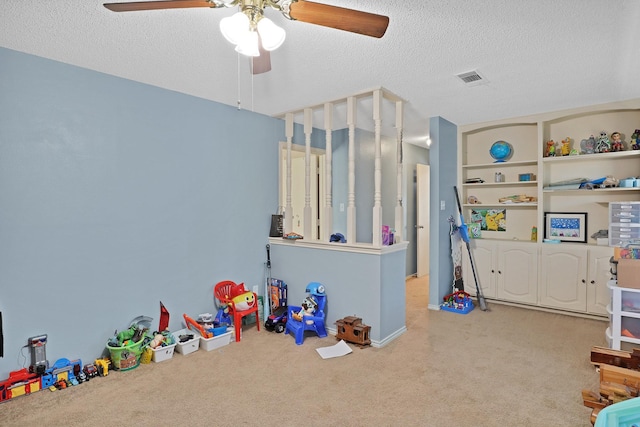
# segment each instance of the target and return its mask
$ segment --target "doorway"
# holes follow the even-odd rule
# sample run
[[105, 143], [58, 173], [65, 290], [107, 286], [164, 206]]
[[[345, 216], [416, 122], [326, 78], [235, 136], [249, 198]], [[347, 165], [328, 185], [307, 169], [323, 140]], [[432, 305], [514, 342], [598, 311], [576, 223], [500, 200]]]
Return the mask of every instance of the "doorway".
[[325, 150], [311, 147], [310, 164], [310, 190], [311, 224], [312, 236], [304, 236], [304, 219], [306, 172], [306, 147], [298, 144], [292, 144], [291, 153], [291, 194], [292, 212], [286, 212], [287, 190], [287, 143], [280, 143], [279, 152], [279, 205], [285, 209], [285, 217], [291, 214], [292, 222], [292, 229], [285, 232], [292, 232], [303, 235], [305, 239], [318, 240], [322, 234], [322, 226], [324, 214], [325, 180]]
[[430, 165], [416, 164], [416, 237], [417, 269], [417, 277], [421, 277], [429, 274], [429, 258], [430, 254], [429, 247], [429, 239], [430, 217], [429, 213], [430, 205]]

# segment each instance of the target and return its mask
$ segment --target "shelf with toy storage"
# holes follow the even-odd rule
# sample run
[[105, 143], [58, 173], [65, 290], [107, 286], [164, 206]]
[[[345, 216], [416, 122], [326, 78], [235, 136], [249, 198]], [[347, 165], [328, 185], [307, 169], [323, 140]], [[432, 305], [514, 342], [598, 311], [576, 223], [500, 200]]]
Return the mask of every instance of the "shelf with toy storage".
[[[640, 187], [629, 186], [625, 179], [640, 176], [640, 150], [632, 150], [631, 141], [636, 129], [640, 127], [640, 102], [630, 103], [631, 107], [619, 108], [615, 105], [603, 108], [598, 108], [564, 116], [544, 122], [543, 127], [543, 146], [548, 141], [570, 140], [571, 148], [575, 151], [575, 155], [543, 157], [541, 162], [540, 173], [542, 177], [542, 202], [545, 212], [587, 212], [587, 231], [589, 235], [608, 228], [608, 204], [612, 202], [640, 200]], [[611, 141], [613, 132], [618, 132], [624, 142], [623, 151], [594, 152], [589, 148], [594, 142], [587, 143], [592, 136], [597, 141]], [[592, 181], [598, 183], [594, 185], [575, 183], [579, 180]], [[562, 186], [557, 183], [575, 182]], [[602, 179], [606, 179], [603, 183], [599, 183]]]
[[[497, 300], [604, 319], [610, 298], [606, 285], [609, 275], [608, 260], [614, 250], [590, 236], [609, 230], [609, 206], [618, 202], [640, 201], [640, 148], [640, 115], [640, 98], [619, 102], [537, 114], [529, 116], [461, 126], [458, 133], [458, 185], [465, 220], [472, 232], [481, 223], [480, 238], [470, 240], [485, 297]], [[507, 256], [511, 244], [528, 245], [511, 252], [519, 255], [522, 267], [534, 266], [534, 274], [528, 275], [532, 282], [521, 288], [510, 288], [512, 281], [501, 279], [496, 273], [500, 267], [500, 257]], [[558, 245], [545, 243], [545, 225], [555, 215], [575, 214], [580, 220], [580, 239], [563, 237]], [[497, 141], [507, 141], [512, 147], [512, 155], [504, 162], [496, 162], [490, 151]], [[473, 295], [471, 271], [463, 264], [463, 276], [468, 285], [464, 288]], [[618, 133], [623, 144], [621, 152], [612, 147], [613, 133]], [[592, 145], [606, 148], [599, 152], [591, 149]], [[553, 144], [554, 156], [548, 156], [548, 149]], [[502, 222], [495, 230], [496, 217]], [[595, 143], [588, 142], [593, 134]], [[607, 151], [606, 139], [611, 143]]]
[[[531, 227], [535, 225], [538, 211], [537, 190], [538, 152], [537, 154], [538, 125], [536, 121], [506, 122], [463, 128], [459, 135], [461, 192], [460, 196], [464, 215], [468, 220], [475, 218], [480, 221], [476, 214], [486, 217], [487, 213], [502, 212], [500, 225], [482, 220], [482, 237], [503, 240], [529, 240], [531, 235]], [[496, 160], [492, 155], [492, 146], [501, 141], [508, 143], [511, 147], [511, 154], [503, 161]]]
[[607, 310], [610, 316], [610, 322], [609, 326], [606, 330], [606, 337], [610, 348], [617, 350], [621, 350], [625, 343], [629, 345], [637, 347], [640, 343], [640, 289], [626, 288], [618, 286], [616, 280], [610, 280], [607, 285], [611, 292], [611, 304], [607, 306]]

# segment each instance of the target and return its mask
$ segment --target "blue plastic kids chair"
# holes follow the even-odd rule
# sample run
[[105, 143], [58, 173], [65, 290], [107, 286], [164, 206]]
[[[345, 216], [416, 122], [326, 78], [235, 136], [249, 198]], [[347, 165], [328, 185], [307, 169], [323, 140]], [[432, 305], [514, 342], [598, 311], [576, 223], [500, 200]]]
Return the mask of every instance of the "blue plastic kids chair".
[[305, 331], [312, 331], [316, 333], [318, 337], [323, 338], [327, 336], [325, 324], [325, 314], [326, 296], [324, 286], [317, 282], [310, 282], [305, 291], [309, 294], [302, 303], [302, 306], [288, 306], [288, 317], [286, 325], [285, 334], [290, 334], [294, 335], [296, 344], [299, 345], [303, 344]]

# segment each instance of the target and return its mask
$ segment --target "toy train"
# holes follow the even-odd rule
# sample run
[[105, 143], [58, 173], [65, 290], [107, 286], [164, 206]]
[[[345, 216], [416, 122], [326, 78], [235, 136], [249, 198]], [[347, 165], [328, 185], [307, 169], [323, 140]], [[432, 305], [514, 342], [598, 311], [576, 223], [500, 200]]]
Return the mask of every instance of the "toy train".
[[344, 340], [362, 346], [371, 344], [370, 335], [370, 326], [363, 324], [361, 318], [353, 316], [348, 316], [335, 322], [337, 326], [337, 331], [336, 338]]

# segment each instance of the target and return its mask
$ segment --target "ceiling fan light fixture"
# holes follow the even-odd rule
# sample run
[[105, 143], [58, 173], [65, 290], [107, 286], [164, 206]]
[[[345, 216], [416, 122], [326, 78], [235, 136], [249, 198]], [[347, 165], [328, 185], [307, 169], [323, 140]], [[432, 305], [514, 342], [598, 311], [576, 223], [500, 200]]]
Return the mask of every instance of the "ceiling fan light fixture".
[[242, 12], [238, 12], [230, 17], [223, 18], [220, 22], [220, 29], [224, 37], [232, 44], [237, 45], [245, 38], [250, 31], [250, 21], [248, 16]]
[[283, 44], [286, 34], [285, 30], [273, 23], [270, 19], [264, 17], [257, 22], [257, 30], [260, 36], [262, 42], [262, 46], [265, 50], [270, 51], [277, 49]]
[[246, 56], [255, 57], [260, 56], [259, 47], [259, 42], [258, 33], [255, 31], [248, 31], [242, 38], [237, 45], [235, 49], [237, 52]]

